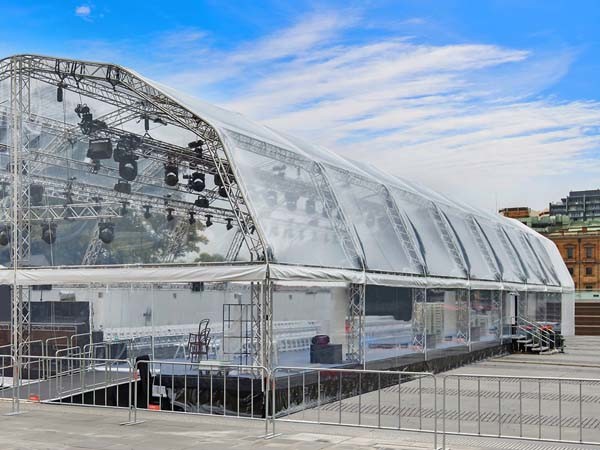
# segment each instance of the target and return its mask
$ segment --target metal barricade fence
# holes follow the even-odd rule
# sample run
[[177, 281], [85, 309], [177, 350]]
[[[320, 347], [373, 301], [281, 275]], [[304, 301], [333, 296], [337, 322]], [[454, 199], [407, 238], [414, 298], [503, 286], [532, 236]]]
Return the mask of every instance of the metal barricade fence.
[[280, 421], [301, 422], [411, 431], [423, 431], [433, 433], [436, 447], [438, 430], [437, 417], [437, 379], [432, 373], [424, 372], [391, 371], [305, 367], [276, 367], [271, 374], [272, 388], [272, 433], [275, 434], [275, 422]]
[[133, 369], [140, 381], [135, 386], [133, 405], [133, 423], [137, 423], [137, 410], [142, 409], [205, 415], [212, 415], [265, 420], [265, 433], [268, 433], [270, 373], [265, 367], [248, 365], [228, 364], [207, 361], [195, 362], [148, 360], [138, 360]]
[[[442, 448], [446, 448], [446, 435], [462, 435], [596, 445], [600, 444], [600, 379], [459, 374], [436, 375], [426, 372], [389, 371], [307, 367], [278, 367], [271, 371], [261, 366], [179, 361], [139, 360], [133, 365], [130, 361], [96, 358], [84, 354], [80, 356], [22, 356], [22, 366], [28, 368], [29, 379], [23, 380], [20, 391], [11, 385], [15, 359], [10, 355], [1, 355], [0, 377], [3, 387], [0, 398], [14, 398], [18, 391], [22, 397], [44, 402], [93, 406], [115, 406], [129, 409], [129, 423], [137, 424], [137, 409], [147, 409], [183, 413], [265, 420], [265, 436], [274, 436], [277, 421], [284, 421], [425, 432], [432, 433], [436, 448], [440, 432], [443, 437]], [[438, 410], [438, 395], [442, 395], [442, 407]], [[438, 377], [444, 383], [438, 392]], [[54, 369], [43, 374], [45, 366]]]
[[42, 366], [55, 368], [54, 372], [46, 372], [45, 378], [23, 380], [23, 385], [19, 393], [27, 399], [47, 403], [54, 403], [86, 406], [119, 407], [128, 409], [129, 419], [131, 421], [134, 386], [134, 377], [133, 366], [129, 360], [113, 360], [87, 357], [59, 356], [22, 356], [23, 364], [27, 364], [31, 367], [39, 366], [38, 373], [42, 373]]
[[448, 374], [443, 377], [442, 424], [445, 448], [446, 434], [524, 439], [529, 440], [599, 445], [600, 441], [600, 379], [487, 375], [467, 374]]

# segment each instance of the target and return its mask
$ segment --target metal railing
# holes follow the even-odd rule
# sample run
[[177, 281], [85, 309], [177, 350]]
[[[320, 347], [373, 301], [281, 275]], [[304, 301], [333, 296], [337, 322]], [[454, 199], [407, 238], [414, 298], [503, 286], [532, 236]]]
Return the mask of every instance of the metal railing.
[[276, 367], [271, 375], [272, 389], [272, 434], [278, 421], [304, 422], [331, 425], [340, 425], [411, 431], [424, 431], [433, 433], [436, 448], [438, 437], [437, 379], [432, 373], [424, 372], [391, 371], [304, 367]]
[[549, 328], [540, 326], [538, 323], [532, 322], [520, 316], [517, 319], [517, 328], [520, 333], [525, 333], [525, 336], [531, 337], [532, 342], [532, 346], [539, 345], [540, 351], [544, 345], [549, 349], [555, 349], [557, 341], [555, 331]]
[[[56, 370], [46, 372], [46, 378], [24, 380], [24, 384], [19, 391], [21, 397], [38, 402], [86, 406], [119, 407], [129, 409], [129, 421], [131, 421], [134, 386], [134, 377], [133, 366], [129, 360], [110, 360], [101, 358], [65, 356], [25, 356], [21, 358], [30, 366], [39, 365], [38, 373], [41, 373], [41, 367], [46, 366]], [[13, 396], [17, 394], [17, 390], [13, 389]]]
[[265, 420], [265, 434], [268, 433], [269, 405], [270, 372], [265, 367], [204, 361], [194, 363], [177, 361], [138, 360], [133, 369], [141, 382], [136, 383], [133, 402], [133, 424], [137, 423], [137, 409], [206, 415], [212, 415]]
[[600, 395], [593, 394], [600, 392], [600, 379], [487, 375], [467, 374], [449, 374], [443, 376], [442, 429], [444, 449], [447, 435], [468, 435], [596, 445], [600, 444]]
[[[138, 423], [137, 410], [155, 410], [175, 413], [219, 416], [265, 420], [265, 436], [274, 436], [278, 422], [295, 422], [432, 433], [436, 449], [441, 432], [443, 449], [448, 435], [462, 435], [595, 445], [600, 445], [600, 379], [459, 374], [436, 375], [426, 372], [415, 372], [303, 367], [278, 367], [270, 371], [266, 367], [204, 361], [197, 363], [179, 361], [139, 360], [135, 364], [127, 360], [96, 358], [89, 354], [78, 356], [23, 356], [23, 364], [31, 368], [30, 373], [43, 373], [41, 367], [49, 367], [45, 378], [25, 380], [19, 391], [8, 385], [0, 391], [0, 397], [8, 398], [18, 392], [22, 398], [49, 403], [128, 408], [128, 423]], [[1, 355], [0, 380], [13, 370], [13, 356]]]

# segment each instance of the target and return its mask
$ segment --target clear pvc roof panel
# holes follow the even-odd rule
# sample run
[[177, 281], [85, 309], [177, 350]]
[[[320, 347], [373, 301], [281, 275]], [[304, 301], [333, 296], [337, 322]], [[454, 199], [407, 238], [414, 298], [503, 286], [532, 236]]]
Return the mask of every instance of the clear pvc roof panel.
[[289, 135], [283, 136], [320, 164], [348, 221], [352, 224], [360, 248], [364, 253], [366, 264], [369, 270], [415, 274], [424, 274], [423, 262], [414, 234], [404, 213], [400, 211], [386, 186], [377, 179], [362, 171], [351, 162], [317, 145], [311, 144]]
[[261, 228], [265, 235], [273, 257], [278, 262], [319, 266], [350, 268], [361, 269], [355, 244], [352, 239], [352, 231], [335, 201], [333, 189], [324, 176], [320, 168], [311, 160], [293, 150], [265, 143], [230, 130], [226, 130], [227, 143], [235, 161], [235, 166]]
[[447, 206], [441, 206], [457, 236], [467, 261], [471, 278], [483, 280], [498, 281], [502, 279], [502, 274], [501, 269], [492, 250], [483, 233], [472, 215], [467, 215], [462, 212]]
[[536, 257], [533, 253], [526, 239], [525, 234], [515, 227], [506, 225], [502, 225], [502, 229], [507, 235], [511, 245], [518, 250], [519, 257], [525, 266], [528, 278], [527, 281], [532, 284], [547, 284], [546, 276]]
[[527, 275], [514, 248], [510, 244], [507, 237], [499, 227], [499, 224], [478, 216], [476, 220], [481, 228], [485, 237], [501, 267], [503, 281], [519, 283], [525, 283], [527, 280]]

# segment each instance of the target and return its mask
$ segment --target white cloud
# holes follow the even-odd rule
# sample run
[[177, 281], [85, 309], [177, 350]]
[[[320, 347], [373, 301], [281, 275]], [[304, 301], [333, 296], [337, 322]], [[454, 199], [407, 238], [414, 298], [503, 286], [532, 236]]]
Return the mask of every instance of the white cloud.
[[75, 8], [75, 14], [80, 17], [85, 18], [89, 18], [91, 14], [91, 7], [87, 5], [80, 5]]
[[305, 18], [285, 29], [228, 51], [210, 49], [205, 42], [195, 47], [189, 41], [181, 55], [169, 54], [170, 59], [185, 58], [193, 51], [195, 58], [176, 74], [163, 73], [161, 81], [206, 97], [206, 93], [220, 104], [248, 115], [269, 125], [320, 143], [350, 157], [367, 160], [392, 173], [425, 183], [451, 196], [466, 199], [488, 209], [515, 204], [525, 204], [540, 208], [574, 188], [594, 188], [600, 164], [595, 154], [600, 150], [600, 135], [596, 132], [600, 119], [600, 103], [595, 101], [562, 101], [542, 94], [567, 73], [576, 56], [570, 51], [541, 54], [531, 51], [478, 43], [445, 45], [429, 45], [399, 36], [379, 40], [374, 33], [359, 34], [360, 20], [355, 15], [321, 14]]

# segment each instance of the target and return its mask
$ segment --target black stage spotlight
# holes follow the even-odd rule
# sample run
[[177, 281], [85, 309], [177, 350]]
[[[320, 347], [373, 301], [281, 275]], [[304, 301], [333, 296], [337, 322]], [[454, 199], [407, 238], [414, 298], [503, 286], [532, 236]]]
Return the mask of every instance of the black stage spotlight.
[[288, 210], [292, 211], [296, 209], [299, 196], [296, 193], [292, 192], [286, 192], [285, 195], [286, 206]]
[[223, 182], [219, 173], [215, 173], [213, 177], [214, 184], [217, 186], [223, 186]]
[[119, 163], [119, 175], [124, 179], [128, 181], [134, 181], [138, 174], [138, 168], [137, 163], [134, 159], [127, 161], [123, 161]]
[[190, 225], [191, 225], [195, 224], [196, 220], [195, 217], [195, 213], [192, 211], [190, 211], [188, 221]]
[[53, 244], [56, 240], [56, 230], [57, 228], [56, 223], [43, 223], [41, 224], [42, 234], [42, 240], [48, 244]]
[[212, 218], [212, 216], [211, 215], [207, 215], [205, 225], [207, 228], [213, 225]]
[[4, 224], [0, 224], [0, 246], [5, 246], [9, 244], [10, 238], [10, 229], [8, 225]]
[[61, 84], [60, 83], [57, 87], [57, 102], [63, 102], [63, 88]]
[[175, 211], [171, 208], [167, 208], [167, 216], [166, 218], [169, 222], [173, 220], [174, 218], [173, 211]]
[[129, 134], [121, 136], [114, 151], [114, 162], [123, 162], [131, 160], [137, 160], [139, 157], [135, 154], [135, 150], [141, 147], [142, 139], [137, 136]]
[[188, 147], [192, 149], [195, 149], [200, 148], [204, 145], [204, 141], [200, 139], [197, 140], [189, 143], [188, 142]]
[[228, 197], [226, 188], [224, 186], [220, 186], [218, 190], [219, 195], [222, 197], [226, 198]]
[[103, 222], [98, 224], [99, 228], [99, 232], [98, 236], [101, 241], [106, 244], [110, 244], [114, 239], [114, 223], [108, 222]]
[[172, 164], [165, 164], [164, 180], [166, 185], [171, 186], [176, 186], [179, 180], [178, 173], [178, 168], [176, 165]]
[[150, 205], [143, 205], [144, 209], [145, 209], [144, 216], [145, 219], [149, 219], [151, 216], [150, 210], [152, 206]]
[[41, 206], [43, 203], [44, 188], [42, 185], [38, 184], [31, 184], [29, 187], [30, 203], [34, 206]]
[[113, 153], [112, 142], [109, 138], [98, 138], [94, 139], [90, 139], [88, 148], [86, 156], [91, 159], [95, 161], [112, 158]]
[[208, 208], [210, 205], [208, 198], [201, 196], [200, 196], [195, 200], [194, 204], [196, 207], [203, 208]]
[[118, 181], [114, 186], [114, 190], [119, 193], [126, 194], [131, 194], [131, 185], [127, 182]]
[[188, 188], [197, 192], [202, 192], [205, 188], [205, 177], [204, 173], [199, 172], [195, 171], [190, 175], [183, 176], [188, 179]]
[[226, 227], [227, 230], [231, 230], [233, 228], [233, 224], [232, 223], [233, 219], [232, 218], [228, 218], [227, 220]]

